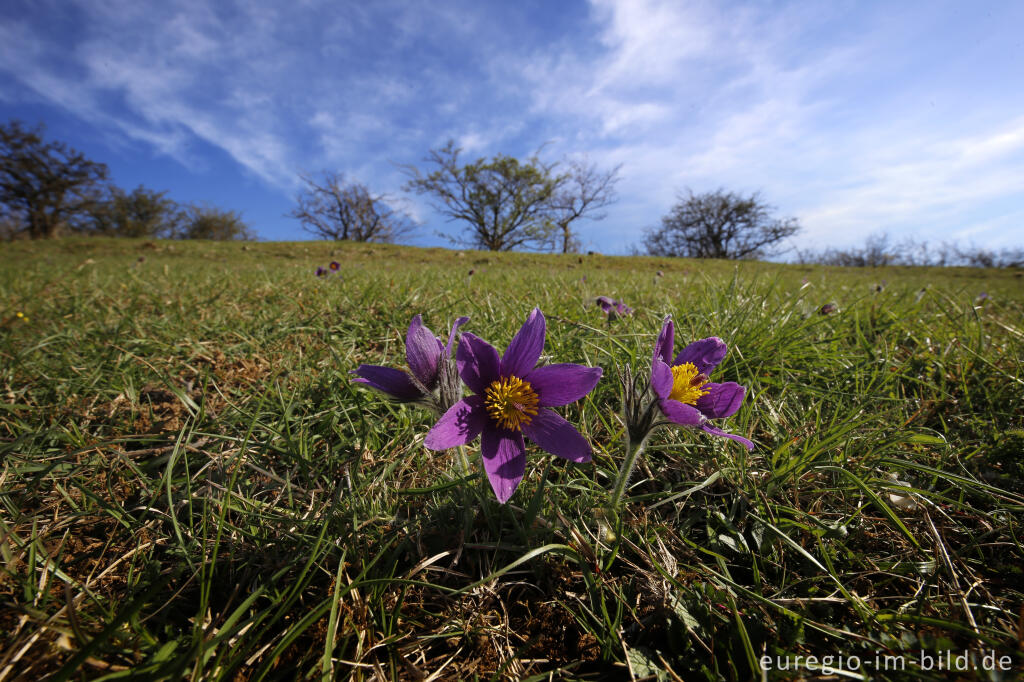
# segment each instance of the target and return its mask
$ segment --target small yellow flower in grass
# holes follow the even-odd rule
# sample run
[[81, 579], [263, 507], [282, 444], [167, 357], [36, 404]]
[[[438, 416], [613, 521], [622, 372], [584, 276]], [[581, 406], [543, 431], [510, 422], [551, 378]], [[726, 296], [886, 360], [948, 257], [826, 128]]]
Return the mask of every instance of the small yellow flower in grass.
[[19, 311], [16, 313], [16, 317], [28, 323], [29, 319], [23, 312]]

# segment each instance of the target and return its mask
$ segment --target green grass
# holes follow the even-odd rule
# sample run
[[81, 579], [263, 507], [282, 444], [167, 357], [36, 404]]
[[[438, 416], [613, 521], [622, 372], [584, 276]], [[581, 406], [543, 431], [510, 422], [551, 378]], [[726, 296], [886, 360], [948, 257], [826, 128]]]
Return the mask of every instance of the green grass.
[[[92, 240], [0, 244], [0, 680], [13, 679], [436, 679], [752, 679], [762, 656], [857, 656], [876, 679], [936, 676], [916, 669], [924, 652], [996, 651], [1021, 669], [1024, 577], [1024, 286], [1016, 272], [897, 268], [868, 270], [741, 263], [422, 250], [378, 245], [183, 243]], [[455, 452], [429, 452], [421, 443], [433, 420], [428, 412], [386, 402], [349, 379], [358, 363], [404, 365], [404, 333], [416, 312], [440, 335], [458, 314], [473, 318], [465, 328], [503, 349], [535, 305], [548, 317], [544, 361], [601, 365], [606, 374], [590, 397], [560, 410], [594, 445], [593, 464], [573, 466], [528, 445], [527, 476], [507, 506], [497, 504], [479, 473], [478, 442], [468, 448], [472, 471], [463, 475]], [[756, 450], [680, 428], [656, 431], [631, 481], [616, 538], [602, 532], [603, 509], [624, 451], [616, 366], [647, 373], [654, 338], [666, 313], [677, 321], [677, 343], [716, 334], [731, 350], [713, 378], [747, 385], [747, 400], [725, 427], [754, 439]], [[635, 316], [606, 324], [592, 300], [605, 293], [634, 306]], [[883, 656], [905, 657], [906, 672], [886, 673], [870, 667]], [[318, 280], [311, 273], [334, 258], [342, 263], [342, 277]], [[830, 301], [839, 312], [817, 314]]]

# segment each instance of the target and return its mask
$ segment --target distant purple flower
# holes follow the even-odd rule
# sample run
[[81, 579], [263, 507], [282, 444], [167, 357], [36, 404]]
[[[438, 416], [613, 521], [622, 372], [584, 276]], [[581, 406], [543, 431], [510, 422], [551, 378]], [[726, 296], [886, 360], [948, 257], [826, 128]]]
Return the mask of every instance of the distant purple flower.
[[573, 462], [582, 463], [591, 460], [591, 447], [584, 437], [563, 418], [547, 408], [564, 405], [579, 400], [593, 389], [602, 375], [601, 368], [570, 364], [556, 364], [535, 368], [544, 346], [546, 323], [543, 314], [535, 307], [501, 358], [490, 344], [470, 333], [463, 334], [456, 354], [458, 370], [464, 382], [475, 394], [464, 398], [451, 407], [428, 433], [424, 443], [428, 449], [442, 450], [467, 444], [480, 435], [484, 469], [498, 500], [503, 504], [511, 497], [524, 476], [526, 464], [524, 435], [546, 451]]
[[[469, 318], [459, 317], [451, 328], [447, 345], [422, 323], [421, 315], [417, 314], [410, 323], [406, 338], [406, 357], [410, 372], [389, 367], [372, 365], [361, 365], [352, 372], [360, 377], [354, 380], [384, 393], [400, 402], [425, 402], [441, 413], [448, 409], [460, 396], [454, 371], [448, 371], [451, 377], [446, 377], [452, 348], [458, 330]], [[441, 388], [439, 397], [435, 399], [434, 390]]]
[[330, 270], [333, 271], [337, 271], [340, 269], [340, 265], [337, 261], [332, 261], [329, 265]]
[[839, 310], [838, 306], [834, 303], [829, 303], [822, 305], [818, 311], [819, 315], [827, 315], [835, 313]]
[[315, 273], [317, 277], [321, 277], [327, 274], [327, 271], [322, 267], [318, 266]]
[[604, 313], [608, 315], [609, 320], [613, 320], [619, 317], [630, 315], [635, 311], [633, 309], [622, 302], [606, 296], [600, 296], [596, 298], [596, 304], [601, 307]]
[[709, 375], [727, 354], [727, 344], [715, 337], [701, 339], [686, 346], [673, 360], [674, 323], [667, 317], [655, 345], [652, 361], [651, 385], [663, 414], [670, 422], [691, 427], [698, 427], [710, 434], [738, 441], [751, 450], [754, 446], [752, 442], [740, 436], [726, 432], [710, 424], [707, 420], [729, 417], [737, 411], [745, 397], [745, 388], [733, 382], [717, 383], [710, 382]]
[[987, 292], [982, 292], [976, 297], [975, 302], [976, 304], [980, 304], [989, 299], [990, 298]]

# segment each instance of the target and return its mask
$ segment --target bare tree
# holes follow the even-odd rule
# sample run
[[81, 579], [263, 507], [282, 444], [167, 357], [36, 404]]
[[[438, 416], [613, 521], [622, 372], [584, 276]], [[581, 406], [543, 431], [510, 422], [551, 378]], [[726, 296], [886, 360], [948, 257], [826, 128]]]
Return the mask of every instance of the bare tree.
[[460, 151], [450, 139], [444, 147], [430, 151], [426, 161], [437, 167], [426, 176], [413, 166], [402, 167], [410, 177], [405, 189], [421, 194], [433, 195], [436, 201], [434, 207], [449, 219], [467, 222], [466, 238], [448, 237], [454, 243], [488, 250], [501, 251], [523, 247], [540, 249], [550, 242], [554, 229], [549, 212], [550, 202], [559, 185], [559, 178], [553, 174], [554, 164], [544, 164], [535, 155], [523, 163], [513, 157], [498, 155], [489, 160], [482, 158], [463, 166], [459, 162]]
[[568, 172], [559, 173], [559, 163], [545, 163], [535, 154], [524, 161], [502, 154], [462, 164], [459, 159], [461, 149], [450, 139], [445, 146], [431, 151], [425, 161], [435, 168], [425, 175], [412, 165], [402, 167], [410, 178], [405, 189], [434, 197], [434, 208], [453, 221], [461, 221], [467, 225], [463, 236], [447, 236], [454, 243], [487, 250], [509, 250], [520, 248], [569, 252], [579, 248], [579, 240], [570, 227], [580, 218], [601, 219], [605, 215], [599, 211], [614, 201], [619, 166], [606, 173], [582, 161], [570, 161]]
[[778, 253], [778, 243], [799, 232], [800, 226], [796, 218], [778, 219], [771, 217], [772, 207], [762, 202], [758, 193], [746, 197], [721, 190], [695, 195], [690, 189], [673, 207], [669, 215], [663, 217], [661, 228], [648, 230], [643, 240], [649, 255], [680, 257], [737, 259], [758, 258]]
[[602, 210], [616, 200], [615, 186], [620, 178], [618, 174], [622, 164], [606, 172], [601, 171], [595, 166], [579, 160], [571, 160], [569, 164], [569, 172], [562, 177], [557, 189], [549, 202], [549, 213], [551, 222], [557, 229], [555, 237], [560, 242], [559, 246], [562, 253], [578, 252], [581, 245], [578, 236], [572, 229], [572, 224], [581, 219], [600, 220], [607, 216]]
[[343, 175], [324, 171], [319, 179], [309, 174], [299, 174], [306, 186], [296, 197], [297, 206], [288, 215], [300, 221], [305, 230], [323, 239], [394, 243], [416, 230], [416, 223], [405, 213], [390, 206], [391, 199], [385, 195], [372, 195], [365, 185], [357, 182], [346, 182]]
[[78, 231], [88, 216], [88, 211], [99, 199], [108, 176], [106, 165], [88, 160], [83, 154], [59, 142], [45, 142], [41, 126], [33, 130], [26, 130], [19, 121], [13, 121], [0, 127], [0, 204], [6, 219], [24, 221], [22, 228], [33, 238], [50, 238], [58, 236], [64, 231]]

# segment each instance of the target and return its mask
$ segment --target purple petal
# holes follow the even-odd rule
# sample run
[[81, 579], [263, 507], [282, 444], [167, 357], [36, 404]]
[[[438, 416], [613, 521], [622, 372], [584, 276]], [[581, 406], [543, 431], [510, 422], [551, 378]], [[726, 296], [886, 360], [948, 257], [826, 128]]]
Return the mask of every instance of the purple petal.
[[361, 365], [351, 373], [362, 377], [353, 381], [362, 383], [400, 400], [410, 401], [419, 399], [425, 395], [414, 384], [406, 372], [389, 367], [370, 365]]
[[730, 416], [736, 412], [742, 404], [745, 394], [745, 387], [733, 382], [726, 382], [721, 384], [709, 383], [702, 386], [702, 390], [706, 390], [710, 392], [700, 397], [695, 406], [709, 418], [724, 418]]
[[499, 502], [503, 504], [511, 497], [524, 476], [526, 459], [524, 441], [521, 433], [503, 429], [487, 429], [481, 435], [481, 451], [485, 472]]
[[490, 344], [470, 333], [463, 333], [456, 354], [458, 371], [464, 382], [471, 390], [478, 394], [483, 394], [485, 390], [491, 383], [499, 378], [500, 363], [498, 353]]
[[501, 376], [506, 377], [511, 376], [522, 377], [534, 368], [541, 354], [545, 339], [546, 321], [539, 308], [535, 308], [507, 348], [501, 360]]
[[754, 444], [744, 437], [734, 434], [729, 433], [709, 424], [704, 424], [701, 428], [706, 432], [713, 435], [730, 439], [741, 443], [746, 446], [748, 450], [754, 450]]
[[656, 342], [654, 350], [653, 358], [660, 358], [665, 364], [671, 364], [671, 360], [674, 343], [674, 324], [670, 317], [666, 317]]
[[674, 365], [680, 365], [686, 363], [691, 363], [695, 365], [699, 373], [708, 374], [720, 363], [727, 353], [727, 346], [722, 340], [716, 337], [710, 337], [693, 342], [684, 348], [675, 359]]
[[432, 388], [437, 380], [440, 357], [440, 350], [437, 338], [422, 322], [421, 316], [418, 314], [413, 317], [408, 329], [406, 340], [406, 358], [409, 366], [414, 375], [428, 388]]
[[600, 296], [595, 299], [596, 304], [600, 306], [604, 313], [609, 313], [616, 301], [606, 296]]
[[466, 444], [475, 439], [481, 432], [487, 422], [488, 417], [485, 409], [483, 397], [474, 395], [465, 398], [456, 403], [446, 411], [428, 433], [423, 443], [428, 449], [437, 450], [442, 450]]
[[669, 420], [677, 424], [688, 426], [699, 426], [705, 419], [702, 413], [696, 407], [675, 400], [667, 399], [660, 399], [659, 404], [662, 411]]
[[528, 425], [522, 427], [523, 433], [535, 443], [546, 451], [573, 462], [580, 463], [591, 461], [591, 448], [588, 442], [572, 425], [559, 415], [548, 409], [540, 409]]
[[445, 351], [445, 358], [450, 357], [452, 348], [458, 329], [464, 324], [469, 321], [469, 317], [464, 316], [457, 318], [450, 331], [449, 339]]
[[530, 383], [533, 389], [538, 394], [540, 407], [560, 406], [579, 400], [593, 390], [602, 375], [603, 370], [598, 367], [591, 367], [569, 363], [549, 365], [535, 369], [522, 378]]
[[671, 392], [673, 385], [673, 376], [670, 367], [658, 357], [656, 356], [652, 364], [651, 388], [660, 399], [667, 399]]
[[616, 312], [621, 316], [633, 315], [634, 309], [620, 301], [616, 301], [615, 304]]

